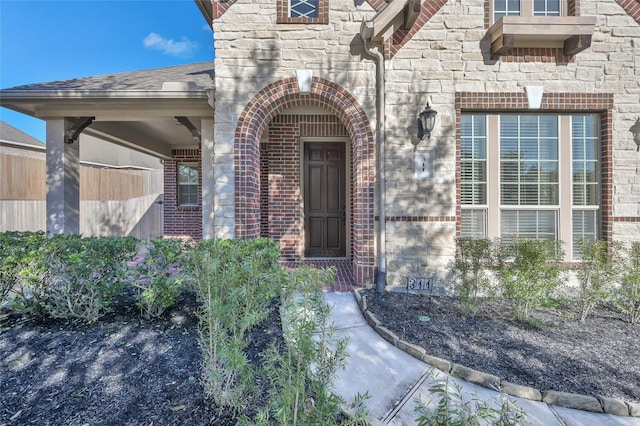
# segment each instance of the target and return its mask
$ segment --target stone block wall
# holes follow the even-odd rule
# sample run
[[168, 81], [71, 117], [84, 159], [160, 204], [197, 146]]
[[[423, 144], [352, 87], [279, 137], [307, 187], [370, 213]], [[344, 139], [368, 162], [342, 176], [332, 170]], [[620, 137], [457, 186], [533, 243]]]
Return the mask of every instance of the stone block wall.
[[[461, 111], [457, 100], [462, 93], [523, 96], [525, 86], [544, 86], [544, 104], [552, 108], [558, 95], [573, 97], [577, 103], [562, 105], [561, 111], [580, 110], [600, 113], [605, 133], [603, 159], [607, 164], [604, 175], [603, 232], [611, 239], [627, 241], [640, 239], [640, 155], [629, 130], [640, 115], [640, 38], [639, 13], [631, 0], [571, 0], [571, 13], [598, 17], [590, 48], [570, 57], [563, 55], [560, 49], [517, 49], [502, 57], [491, 56], [486, 38], [488, 23], [488, 3], [484, 0], [434, 0], [423, 5], [419, 29], [397, 33], [385, 44], [386, 98], [387, 256], [389, 285], [400, 284], [407, 274], [446, 273], [447, 265], [455, 252], [455, 239], [459, 232], [458, 143], [457, 125]], [[230, 194], [236, 190], [234, 178], [234, 140], [238, 135], [238, 121], [248, 102], [270, 83], [294, 77], [296, 69], [312, 70], [314, 75], [345, 89], [362, 107], [375, 130], [375, 64], [363, 57], [359, 31], [360, 21], [371, 19], [382, 2], [329, 1], [328, 24], [278, 24], [277, 0], [240, 0], [234, 2], [214, 23], [216, 54], [215, 154], [216, 164], [216, 209], [226, 211], [225, 215], [216, 215], [216, 235], [235, 234], [238, 210]], [[415, 179], [413, 171], [417, 115], [429, 100], [438, 113], [435, 128], [430, 139], [420, 142], [418, 149], [432, 148], [435, 173], [430, 181]], [[588, 96], [600, 96], [612, 102], [590, 110]], [[503, 107], [490, 100], [477, 106], [480, 110], [503, 111]], [[246, 153], [239, 161], [249, 160], [254, 153]], [[526, 104], [511, 110], [528, 110]]]
[[[602, 111], [603, 105], [590, 110], [588, 97], [595, 94], [611, 98], [610, 115], [603, 116], [603, 148], [610, 147], [603, 155], [603, 229], [605, 236], [618, 240], [638, 240], [640, 228], [640, 181], [637, 177], [640, 161], [629, 130], [640, 113], [640, 27], [615, 0], [580, 0], [578, 13], [598, 17], [591, 47], [571, 58], [541, 49], [505, 57], [491, 58], [485, 38], [487, 24], [484, 0], [448, 1], [387, 63], [387, 203], [392, 222], [388, 235], [390, 282], [399, 285], [407, 273], [436, 272], [442, 274], [455, 251], [455, 238], [457, 234], [457, 195], [456, 180], [458, 139], [455, 126], [461, 112], [456, 107], [456, 96], [462, 93], [525, 95], [524, 86], [544, 86], [543, 102], [558, 94], [578, 95], [582, 99], [560, 108], [565, 111]], [[430, 138], [419, 145], [433, 147], [435, 155], [435, 175], [432, 181], [416, 181], [411, 170], [416, 130], [415, 117], [429, 99], [438, 113], [435, 128]], [[478, 105], [476, 109], [504, 111], [505, 105]], [[557, 105], [547, 105], [557, 112]]]
[[367, 2], [355, 7], [353, 0], [329, 1], [328, 24], [278, 24], [278, 5], [283, 2], [272, 0], [239, 0], [225, 7], [226, 11], [214, 21], [216, 85], [215, 122], [215, 157], [220, 179], [216, 185], [215, 210], [226, 211], [224, 215], [216, 214], [216, 236], [234, 236], [236, 232], [236, 217], [227, 212], [237, 211], [233, 198], [228, 197], [228, 193], [235, 191], [233, 155], [238, 121], [248, 102], [269, 84], [295, 76], [295, 71], [301, 69], [312, 70], [314, 78], [329, 80], [346, 89], [364, 109], [369, 118], [375, 124], [375, 65], [369, 60], [361, 59], [361, 44], [358, 39], [361, 20], [372, 16], [375, 12]]

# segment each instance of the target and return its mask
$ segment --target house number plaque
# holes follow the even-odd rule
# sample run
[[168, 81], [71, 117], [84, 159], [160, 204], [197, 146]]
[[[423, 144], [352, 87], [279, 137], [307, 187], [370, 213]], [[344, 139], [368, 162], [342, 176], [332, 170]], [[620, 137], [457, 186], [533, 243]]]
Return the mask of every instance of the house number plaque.
[[413, 277], [407, 276], [407, 291], [431, 290], [432, 282], [433, 278], [432, 276], [426, 277]]

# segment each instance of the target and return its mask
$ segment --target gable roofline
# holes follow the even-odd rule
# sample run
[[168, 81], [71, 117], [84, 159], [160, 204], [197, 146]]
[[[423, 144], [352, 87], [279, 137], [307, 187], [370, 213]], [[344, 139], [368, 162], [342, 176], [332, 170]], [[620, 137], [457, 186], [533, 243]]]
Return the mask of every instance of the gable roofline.
[[46, 145], [42, 141], [5, 122], [5, 121], [0, 120], [0, 142], [13, 145], [39, 149], [44, 149]]
[[194, 0], [197, 6], [207, 23], [209, 27], [213, 30], [213, 9], [212, 0]]
[[163, 90], [163, 83], [170, 82], [188, 83], [188, 89], [183, 92], [204, 92], [214, 88], [214, 74], [213, 61], [197, 63], [117, 73], [38, 83], [17, 86], [0, 90], [1, 94], [20, 93], [80, 93], [89, 95], [91, 93], [107, 93], [111, 92], [120, 94], [144, 92], [157, 92], [161, 93], [181, 90]]

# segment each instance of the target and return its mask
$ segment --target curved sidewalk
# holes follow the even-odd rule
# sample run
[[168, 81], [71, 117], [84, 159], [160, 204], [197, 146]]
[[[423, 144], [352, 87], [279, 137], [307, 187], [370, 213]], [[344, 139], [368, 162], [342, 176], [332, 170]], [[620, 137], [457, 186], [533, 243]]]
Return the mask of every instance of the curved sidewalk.
[[[347, 348], [349, 354], [344, 371], [339, 369], [334, 391], [348, 403], [354, 400], [358, 393], [363, 394], [368, 391], [370, 398], [364, 402], [372, 420], [372, 424], [405, 425], [415, 425], [417, 415], [414, 411], [417, 397], [427, 401], [429, 397], [430, 378], [433, 371], [444, 377], [444, 373], [400, 350], [385, 340], [374, 331], [365, 320], [352, 293], [325, 293], [325, 300], [331, 308], [330, 321], [336, 326], [336, 337], [346, 337], [350, 339]], [[526, 412], [528, 421], [533, 425], [556, 426], [640, 426], [640, 418], [616, 416], [589, 412], [548, 405], [546, 403], [511, 397]], [[451, 380], [460, 384], [464, 395], [470, 396], [474, 395], [483, 400], [491, 400], [499, 395], [498, 392], [449, 376]]]

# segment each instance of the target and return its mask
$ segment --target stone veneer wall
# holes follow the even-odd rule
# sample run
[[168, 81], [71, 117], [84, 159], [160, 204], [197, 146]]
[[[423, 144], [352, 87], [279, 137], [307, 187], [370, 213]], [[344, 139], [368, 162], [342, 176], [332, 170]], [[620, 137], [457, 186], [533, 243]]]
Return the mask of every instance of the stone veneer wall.
[[[408, 274], [445, 276], [448, 264], [455, 253], [455, 238], [459, 229], [459, 192], [457, 188], [457, 152], [459, 141], [457, 129], [461, 106], [470, 94], [488, 96], [474, 106], [465, 105], [462, 109], [492, 111], [527, 110], [526, 102], [516, 106], [491, 101], [512, 95], [526, 100], [524, 86], [544, 86], [543, 110], [601, 112], [603, 149], [603, 197], [602, 212], [604, 237], [623, 241], [640, 240], [640, 158], [629, 130], [640, 113], [640, 27], [615, 0], [580, 0], [578, 14], [598, 17], [591, 47], [571, 58], [543, 49], [515, 52], [506, 57], [493, 58], [488, 52], [489, 45], [483, 39], [486, 33], [485, 0], [473, 0], [462, 2], [448, 2], [387, 61], [387, 220], [387, 235], [389, 286], [403, 285]], [[431, 181], [416, 181], [413, 177], [413, 146], [410, 142], [416, 133], [415, 117], [429, 98], [438, 115], [431, 138], [420, 143], [419, 147], [432, 147], [435, 153], [435, 178]], [[558, 103], [559, 96], [564, 96], [571, 101]]]
[[[277, 1], [253, 1], [235, 1], [214, 23], [216, 55], [215, 143], [214, 151], [217, 173], [214, 201], [216, 206], [215, 231], [216, 236], [250, 238], [261, 235], [260, 208], [260, 151], [258, 142], [274, 117], [286, 109], [311, 107], [313, 113], [320, 109], [337, 117], [347, 130], [352, 148], [353, 209], [352, 214], [354, 274], [358, 282], [372, 282], [375, 262], [374, 203], [375, 171], [372, 128], [375, 124], [375, 83], [373, 62], [359, 59], [361, 47], [352, 42], [359, 32], [360, 20], [375, 13], [367, 3], [357, 7], [350, 0], [330, 1], [329, 24], [277, 24]], [[312, 70], [314, 74], [311, 94], [300, 94], [294, 75], [298, 69]]]
[[[554, 50], [530, 49], [512, 52], [509, 56], [493, 57], [488, 52], [486, 13], [487, 0], [443, 1], [423, 2], [423, 12], [418, 21], [419, 28], [396, 34], [386, 45], [386, 78], [387, 236], [388, 279], [391, 286], [401, 284], [407, 274], [437, 273], [443, 275], [455, 251], [455, 236], [458, 228], [456, 178], [457, 123], [459, 112], [455, 99], [463, 93], [522, 94], [526, 85], [544, 86], [545, 97], [560, 94], [579, 97], [586, 94], [601, 95], [614, 99], [611, 109], [597, 111], [606, 115], [611, 151], [605, 158], [612, 163], [609, 172], [611, 205], [604, 206], [603, 212], [610, 212], [605, 231], [614, 240], [640, 240], [640, 198], [639, 157], [629, 129], [640, 114], [640, 30], [636, 6], [628, 0], [581, 0], [573, 6], [572, 13], [598, 17], [591, 47], [573, 57], [565, 57]], [[273, 0], [239, 0], [225, 6], [226, 12], [214, 20], [216, 56], [215, 152], [216, 170], [216, 211], [226, 212], [216, 215], [216, 235], [231, 236], [244, 226], [244, 219], [238, 219], [234, 203], [235, 185], [245, 182], [235, 180], [234, 149], [239, 119], [249, 101], [269, 85], [284, 80], [295, 86], [295, 69], [313, 70], [315, 77], [344, 89], [363, 110], [375, 130], [375, 73], [373, 61], [361, 58], [360, 21], [372, 18], [383, 2], [329, 1], [329, 24], [277, 24], [277, 2]], [[416, 133], [416, 116], [429, 99], [439, 114], [432, 137], [419, 145], [433, 147], [435, 154], [435, 180], [419, 182], [413, 178], [413, 146], [411, 142]], [[253, 161], [254, 152], [246, 151], [238, 162]], [[244, 209], [259, 209], [259, 202], [241, 206], [240, 214], [244, 215]], [[304, 105], [305, 95], [299, 95], [294, 105]], [[248, 128], [248, 132], [262, 132], [263, 128]], [[286, 98], [278, 108], [287, 108]], [[259, 225], [249, 232], [259, 234]], [[498, 106], [487, 111], [503, 110]], [[250, 136], [259, 140], [261, 134]]]

